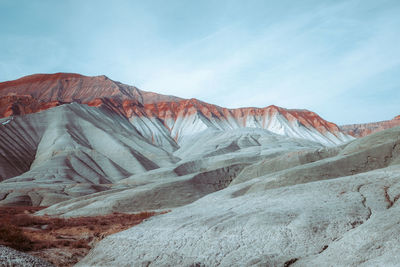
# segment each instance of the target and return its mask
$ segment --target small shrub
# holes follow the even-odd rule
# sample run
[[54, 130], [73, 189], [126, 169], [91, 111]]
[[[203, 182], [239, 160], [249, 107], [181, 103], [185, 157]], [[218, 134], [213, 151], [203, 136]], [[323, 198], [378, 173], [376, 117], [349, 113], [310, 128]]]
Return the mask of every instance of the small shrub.
[[157, 213], [153, 212], [149, 212], [146, 211], [142, 212], [141, 212], [137, 214], [135, 214], [135, 217], [138, 219], [142, 219], [140, 220], [146, 219], [150, 217], [155, 215]]
[[26, 227], [36, 225], [42, 225], [46, 224], [46, 221], [41, 218], [26, 214], [20, 214], [16, 216], [15, 216], [12, 221], [14, 225], [22, 227]]
[[63, 246], [67, 247], [71, 245], [71, 241], [67, 240], [62, 240], [64, 241], [60, 241], [59, 244]]
[[75, 242], [73, 242], [72, 247], [75, 248], [90, 248], [90, 247], [85, 240], [81, 239]]
[[39, 250], [52, 248], [56, 247], [54, 243], [47, 241], [43, 241], [34, 245], [34, 250]]
[[2, 224], [1, 226], [0, 224], [0, 243], [18, 250], [24, 251], [28, 251], [32, 249], [33, 248], [33, 244], [30, 239], [29, 239], [23, 234], [22, 230], [18, 228], [11, 225], [6, 224]]

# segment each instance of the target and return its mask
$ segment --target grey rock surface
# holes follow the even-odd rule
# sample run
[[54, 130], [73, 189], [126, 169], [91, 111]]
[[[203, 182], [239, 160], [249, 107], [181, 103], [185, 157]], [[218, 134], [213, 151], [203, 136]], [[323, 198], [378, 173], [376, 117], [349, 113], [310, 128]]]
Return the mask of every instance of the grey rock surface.
[[[199, 137], [200, 142], [196, 142], [191, 146], [184, 146], [173, 155], [186, 158], [178, 162], [172, 167], [161, 168], [130, 176], [117, 182], [113, 187], [119, 191], [109, 191], [71, 199], [52, 206], [38, 213], [65, 217], [76, 216], [106, 214], [114, 211], [123, 212], [136, 212], [148, 210], [162, 210], [174, 208], [188, 204], [208, 194], [224, 189], [231, 184], [246, 166], [270, 158], [275, 158], [290, 151], [298, 151], [323, 149], [321, 145], [310, 141], [290, 138], [277, 135], [265, 130], [255, 129], [240, 129], [235, 131], [225, 131], [204, 133], [207, 138]], [[237, 144], [232, 151], [232, 143]], [[213, 149], [219, 153], [212, 153]], [[190, 150], [187, 154], [184, 149]], [[197, 154], [192, 152], [197, 150]]]
[[0, 191], [2, 195], [0, 199], [0, 205], [39, 205], [46, 206], [81, 195], [86, 195], [108, 189], [109, 185], [134, 174], [143, 173], [150, 170], [171, 165], [180, 160], [168, 152], [151, 144], [139, 134], [135, 128], [126, 118], [105, 109], [72, 103], [41, 112], [22, 116], [17, 116], [9, 123], [0, 127]]
[[210, 266], [281, 266], [293, 259], [297, 259], [293, 266], [323, 266], [328, 262], [335, 266], [357, 266], [361, 264], [371, 265], [375, 262], [381, 266], [395, 262], [400, 249], [398, 245], [400, 230], [399, 207], [397, 201], [390, 205], [385, 196], [385, 188], [392, 188], [391, 200], [400, 194], [398, 183], [400, 178], [400, 168], [391, 167], [352, 176], [273, 189], [237, 196], [237, 193], [248, 185], [243, 183], [209, 195], [187, 206], [175, 209], [171, 213], [155, 217], [129, 230], [107, 237], [77, 266], [127, 266], [131, 265], [138, 266], [149, 264], [153, 266], [186, 266], [198, 263]]
[[130, 229], [104, 238], [77, 266], [364, 266], [395, 266], [399, 261], [400, 211], [398, 200], [400, 196], [400, 126], [334, 147], [327, 147], [315, 142], [275, 134], [263, 129], [243, 128], [232, 130], [208, 130], [188, 136], [169, 152], [152, 144], [125, 118], [102, 108], [94, 108], [74, 103], [33, 114], [14, 118], [0, 127], [0, 205], [34, 205], [51, 206], [37, 213], [66, 217], [108, 214], [114, 212], [133, 212], [172, 209], [169, 213], [153, 217]]
[[255, 178], [232, 185], [224, 189], [207, 195], [188, 205], [173, 209], [170, 213], [154, 217], [135, 227], [108, 237], [101, 241], [77, 266], [290, 266], [398, 266], [400, 249], [399, 243], [400, 229], [400, 208], [398, 200], [400, 196], [400, 172], [398, 144], [400, 136], [400, 128], [393, 129], [360, 139], [340, 148], [329, 157], [296, 166], [280, 171], [263, 175]]

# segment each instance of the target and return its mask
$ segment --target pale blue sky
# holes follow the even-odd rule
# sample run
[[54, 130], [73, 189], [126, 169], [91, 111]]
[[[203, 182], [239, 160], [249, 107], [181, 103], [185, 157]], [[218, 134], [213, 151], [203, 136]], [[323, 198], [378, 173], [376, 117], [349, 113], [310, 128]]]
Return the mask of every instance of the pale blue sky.
[[112, 79], [136, 86], [141, 89], [188, 98], [194, 97], [212, 103], [228, 107], [253, 106], [261, 107], [273, 104], [288, 108], [305, 108], [316, 112], [326, 119], [339, 124], [377, 121], [388, 119], [400, 114], [400, 0], [371, 0], [328, 1], [318, 0], [266, 1], [227, 1], [161, 0], [157, 1], [43, 0], [0, 0], [0, 82], [35, 73], [74, 72], [86, 75], [106, 75]]

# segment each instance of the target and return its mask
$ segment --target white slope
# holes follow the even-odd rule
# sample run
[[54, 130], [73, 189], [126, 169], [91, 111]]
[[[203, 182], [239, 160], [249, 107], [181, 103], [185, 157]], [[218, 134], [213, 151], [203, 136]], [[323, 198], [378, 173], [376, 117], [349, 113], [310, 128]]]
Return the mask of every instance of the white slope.
[[226, 154], [240, 150], [243, 152], [248, 151], [256, 155], [261, 155], [264, 151], [283, 150], [287, 151], [302, 148], [320, 148], [324, 147], [320, 143], [307, 140], [288, 137], [273, 133], [267, 130], [255, 128], [235, 128], [237, 129], [220, 130], [210, 129], [199, 132], [201, 133], [188, 135], [181, 141], [179, 149], [173, 153], [174, 155], [185, 160], [197, 159], [224, 154]]
[[327, 266], [396, 266], [398, 262], [400, 223], [398, 214], [400, 207], [397, 202], [389, 208], [383, 188], [387, 187], [391, 188], [391, 198], [400, 193], [399, 180], [399, 168], [390, 168], [338, 179], [286, 187], [235, 197], [238, 191], [245, 189], [247, 185], [243, 184], [209, 195], [187, 206], [175, 209], [171, 213], [151, 218], [145, 222], [128, 230], [105, 238], [76, 266], [262, 266], [286, 266], [290, 263], [294, 266]]
[[171, 136], [168, 130], [159, 119], [155, 118], [151, 118], [144, 116], [134, 116], [129, 119], [131, 123], [148, 141], [157, 146], [161, 147], [166, 150], [170, 152], [177, 150], [179, 146]]
[[249, 115], [242, 120], [230, 115], [226, 117], [214, 117], [209, 118], [205, 116], [200, 112], [196, 112], [192, 114], [180, 114], [175, 120], [171, 118], [165, 119], [162, 124], [160, 120], [156, 116], [144, 119], [141, 117], [134, 117], [130, 120], [140, 132], [147, 138], [154, 141], [154, 143], [171, 151], [171, 139], [166, 137], [167, 132], [176, 142], [180, 146], [187, 140], [200, 133], [206, 130], [220, 130], [224, 131], [244, 128], [261, 129], [267, 130], [273, 133], [288, 137], [305, 139], [328, 146], [332, 146], [341, 144], [355, 139], [352, 136], [344, 134], [340, 131], [333, 133], [328, 131], [322, 133], [311, 127], [306, 127], [297, 120], [290, 121], [281, 114], [277, 112], [271, 116], [261, 116]]
[[[96, 193], [96, 185], [110, 184], [129, 176], [175, 163], [178, 159], [167, 152], [147, 142], [126, 118], [101, 108], [94, 108], [74, 103], [37, 113], [24, 116], [17, 116], [9, 123], [0, 127], [0, 180], [4, 180], [0, 187], [1, 191], [8, 194], [0, 199], [0, 204], [12, 204], [11, 199], [26, 201], [26, 195], [43, 188], [50, 188], [53, 193], [58, 194], [57, 201], [65, 197], [77, 195], [73, 193], [67, 193], [71, 188], [71, 184], [82, 184], [81, 193]], [[41, 200], [35, 200], [30, 196], [33, 205], [37, 205]], [[104, 186], [98, 186], [97, 191], [105, 190]], [[58, 190], [54, 191], [54, 185], [57, 185]], [[45, 193], [41, 192], [41, 196]]]
[[44, 210], [39, 214], [45, 214], [63, 216], [76, 216], [95, 215], [114, 212], [135, 212], [147, 210], [169, 209], [188, 204], [206, 195], [227, 187], [243, 169], [250, 164], [285, 154], [294, 151], [307, 151], [311, 153], [319, 150], [324, 146], [306, 140], [289, 138], [277, 135], [265, 130], [248, 128], [225, 131], [208, 131], [182, 146], [174, 155], [184, 158], [173, 167], [169, 167], [152, 170], [142, 174], [137, 174], [122, 180], [113, 186], [117, 191], [111, 191], [69, 200], [50, 207]]
[[[77, 266], [85, 266], [267, 266], [398, 266], [400, 249], [400, 203], [400, 127], [355, 141], [342, 148], [328, 162], [328, 158], [284, 170], [234, 185], [206, 196], [191, 204], [175, 209], [170, 213], [150, 218], [141, 224], [125, 231], [109, 236], [100, 242]], [[359, 174], [345, 176], [351, 172]], [[354, 168], [348, 168], [351, 164]]]

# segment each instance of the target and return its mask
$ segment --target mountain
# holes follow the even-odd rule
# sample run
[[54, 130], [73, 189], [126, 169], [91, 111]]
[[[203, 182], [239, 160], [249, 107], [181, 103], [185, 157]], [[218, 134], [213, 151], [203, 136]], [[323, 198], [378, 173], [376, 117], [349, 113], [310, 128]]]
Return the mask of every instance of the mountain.
[[[32, 75], [13, 81], [0, 83], [1, 114], [4, 118], [0, 119], [0, 181], [4, 181], [0, 189], [0, 205], [48, 205], [98, 192], [126, 188], [126, 184], [118, 183], [133, 176], [166, 170], [166, 177], [177, 177], [184, 176], [185, 187], [190, 175], [229, 175], [231, 181], [244, 166], [269, 156], [264, 147], [271, 149], [271, 142], [281, 143], [281, 148], [274, 150], [273, 154], [302, 149], [318, 149], [326, 145], [331, 146], [349, 141], [353, 138], [343, 134], [335, 124], [325, 121], [315, 113], [305, 110], [290, 110], [278, 107], [228, 109], [193, 99], [185, 99], [142, 91], [134, 87], [113, 81], [104, 76], [89, 77], [77, 74], [57, 73]], [[195, 199], [212, 191], [202, 189], [187, 199]], [[242, 151], [249, 151], [244, 157], [240, 156]], [[233, 161], [226, 159], [227, 155], [234, 157]]]
[[352, 137], [343, 133], [335, 124], [326, 121], [313, 112], [306, 110], [293, 110], [272, 106], [261, 108], [247, 108], [229, 109], [210, 104], [194, 99], [183, 99], [140, 90], [135, 87], [113, 81], [105, 76], [88, 77], [79, 74], [61, 73], [54, 74], [38, 74], [24, 77], [17, 80], [0, 83], [0, 116], [5, 117], [34, 113], [67, 103], [76, 102], [96, 107], [105, 107], [128, 118], [140, 133], [152, 143], [170, 151], [175, 151], [183, 140], [206, 129], [212, 129], [227, 130], [247, 127], [265, 129], [278, 134], [297, 138], [301, 138], [319, 142], [325, 145], [334, 145], [349, 141]]
[[91, 77], [72, 73], [56, 73], [54, 74], [36, 74], [23, 77], [19, 79], [0, 83], [0, 96], [13, 96], [11, 95], [24, 96], [29, 95], [40, 103], [45, 103], [55, 101], [64, 102], [77, 102], [86, 103], [98, 98], [102, 98], [106, 97], [121, 100], [130, 99], [134, 99], [139, 103], [144, 104], [162, 101], [175, 101], [181, 98], [157, 94], [140, 90], [135, 87], [116, 82], [103, 75]]
[[352, 124], [340, 126], [340, 129], [345, 133], [354, 137], [363, 137], [373, 133], [398, 126], [400, 126], [400, 115], [392, 119], [392, 120], [376, 122], [371, 123], [359, 124]]
[[[59, 73], [34, 75], [0, 84], [0, 206], [44, 206], [35, 216], [73, 217], [94, 216], [108, 214], [165, 211], [130, 229], [102, 238], [106, 233], [101, 230], [89, 244], [93, 249], [77, 266], [322, 266], [328, 263], [335, 266], [398, 266], [400, 226], [400, 126], [357, 138], [346, 134], [336, 125], [307, 110], [294, 110], [277, 107], [229, 109], [196, 100], [155, 94], [113, 81], [104, 76], [88, 77], [76, 74]], [[74, 237], [89, 240], [86, 232], [74, 227]], [[69, 232], [57, 232], [57, 238], [64, 242]], [[42, 252], [60, 255], [56, 250], [45, 247]], [[52, 231], [44, 226], [39, 229]]]
[[141, 105], [161, 101], [177, 101], [181, 98], [147, 92], [140, 90], [135, 87], [116, 82], [111, 80], [105, 76], [99, 76], [91, 77], [70, 73], [57, 73], [55, 74], [37, 74], [28, 76], [15, 80], [0, 83], [0, 117], [6, 117], [16, 115], [30, 114], [67, 103], [75, 102], [88, 104], [93, 106], [107, 106], [117, 112], [124, 114], [124, 106], [131, 105]]
[[[175, 102], [161, 102], [143, 105], [146, 117], [153, 121], [161, 120], [167, 128], [174, 139], [178, 144], [192, 135], [207, 129], [229, 130], [248, 127], [253, 128], [265, 129], [278, 134], [297, 138], [301, 138], [319, 142], [326, 145], [331, 145], [343, 143], [352, 139], [341, 132], [337, 125], [326, 121], [313, 112], [306, 110], [294, 110], [286, 109], [275, 106], [270, 106], [263, 108], [245, 108], [229, 109], [210, 104], [194, 99], [188, 99]], [[137, 118], [132, 118], [133, 124]]]

